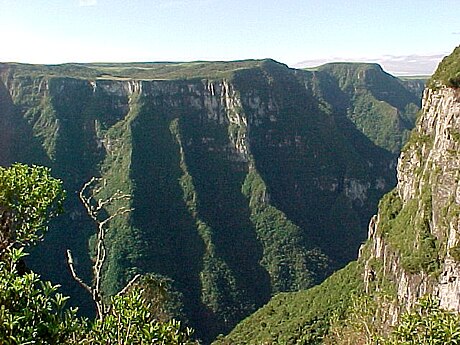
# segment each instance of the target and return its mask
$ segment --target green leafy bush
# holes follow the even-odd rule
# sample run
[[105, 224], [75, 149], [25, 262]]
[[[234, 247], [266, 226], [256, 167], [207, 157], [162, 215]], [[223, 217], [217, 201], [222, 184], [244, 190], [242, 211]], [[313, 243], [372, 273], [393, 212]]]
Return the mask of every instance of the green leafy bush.
[[49, 168], [16, 164], [9, 168], [0, 168], [0, 200], [1, 222], [0, 235], [2, 240], [0, 250], [0, 344], [128, 344], [190, 344], [191, 329], [183, 330], [180, 323], [174, 320], [163, 322], [158, 321], [151, 304], [146, 299], [145, 289], [140, 285], [111, 298], [107, 314], [93, 322], [78, 317], [76, 308], [67, 310], [66, 305], [67, 298], [58, 292], [59, 286], [40, 279], [40, 276], [24, 267], [23, 259], [27, 254], [25, 250], [26, 246], [37, 243], [46, 232], [49, 219], [61, 211], [64, 194], [61, 181], [51, 177]]
[[39, 275], [24, 268], [23, 258], [27, 255], [24, 250], [26, 246], [37, 243], [46, 232], [49, 219], [61, 212], [64, 195], [61, 181], [53, 178], [48, 168], [35, 166], [30, 167], [22, 164], [16, 164], [8, 168], [0, 167], [0, 201], [1, 223], [0, 236], [1, 240], [0, 249], [0, 344], [50, 344], [65, 343], [72, 340], [80, 328], [80, 321], [76, 317], [76, 309], [65, 309], [67, 298], [57, 292], [58, 286], [50, 283], [41, 281]]
[[437, 344], [449, 345], [460, 344], [460, 316], [456, 313], [439, 308], [439, 301], [430, 296], [425, 296], [419, 300], [416, 310], [403, 315], [400, 322], [388, 339], [380, 339], [377, 343], [387, 345], [398, 345], [403, 344], [405, 345], [416, 344], [420, 345]]
[[111, 306], [109, 314], [102, 319], [96, 321], [87, 335], [80, 339], [80, 344], [102, 344], [106, 345], [115, 344], [166, 344], [170, 345], [191, 344], [190, 337], [193, 331], [188, 328], [184, 331], [182, 331], [180, 322], [173, 320], [166, 322], [159, 322], [155, 319], [155, 315], [151, 311], [151, 307], [143, 297], [141, 290], [133, 289], [125, 295], [118, 295], [111, 298]]
[[51, 177], [49, 168], [36, 166], [30, 167], [26, 165], [17, 163], [9, 168], [0, 167], [0, 210], [2, 221], [2, 226], [0, 236], [0, 251], [4, 250], [14, 244], [21, 246], [34, 244], [41, 239], [48, 229], [47, 224], [48, 220], [62, 212], [62, 204], [65, 194], [62, 188], [62, 182]]
[[81, 328], [81, 322], [76, 316], [76, 309], [66, 309], [65, 305], [68, 298], [57, 292], [58, 286], [46, 281], [41, 281], [39, 275], [33, 272], [22, 274], [18, 271], [21, 260], [25, 255], [23, 248], [17, 249], [13, 248], [4, 253], [0, 266], [0, 344], [55, 344], [72, 343], [76, 338]]

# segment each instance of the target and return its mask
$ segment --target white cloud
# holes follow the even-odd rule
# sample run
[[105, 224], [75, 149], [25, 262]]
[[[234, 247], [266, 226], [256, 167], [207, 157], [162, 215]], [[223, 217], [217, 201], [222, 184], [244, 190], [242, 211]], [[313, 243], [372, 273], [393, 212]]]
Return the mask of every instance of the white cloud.
[[79, 0], [79, 6], [83, 7], [96, 6], [97, 4], [97, 0]]

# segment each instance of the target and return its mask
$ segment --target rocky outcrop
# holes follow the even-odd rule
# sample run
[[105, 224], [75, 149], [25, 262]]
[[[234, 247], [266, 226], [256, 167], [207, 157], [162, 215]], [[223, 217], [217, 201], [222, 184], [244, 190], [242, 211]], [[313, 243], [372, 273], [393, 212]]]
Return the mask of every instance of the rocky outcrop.
[[412, 307], [420, 296], [430, 293], [439, 298], [441, 307], [460, 312], [460, 194], [460, 90], [444, 87], [436, 90], [427, 88], [424, 93], [421, 113], [417, 125], [399, 158], [397, 172], [398, 184], [395, 190], [381, 201], [378, 215], [371, 220], [369, 227], [369, 242], [361, 249], [360, 260], [364, 260], [366, 289], [370, 293], [385, 290], [395, 298], [391, 310], [386, 307], [386, 312], [393, 314], [388, 318], [394, 324], [402, 311]]

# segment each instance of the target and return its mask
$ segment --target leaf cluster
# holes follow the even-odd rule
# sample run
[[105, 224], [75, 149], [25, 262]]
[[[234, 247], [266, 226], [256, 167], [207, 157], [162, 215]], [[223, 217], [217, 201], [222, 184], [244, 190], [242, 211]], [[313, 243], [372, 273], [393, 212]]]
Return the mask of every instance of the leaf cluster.
[[102, 344], [106, 345], [115, 344], [169, 344], [173, 345], [192, 344], [189, 339], [193, 332], [189, 327], [183, 330], [179, 321], [173, 320], [166, 322], [158, 322], [151, 311], [151, 307], [143, 297], [142, 291], [138, 289], [133, 289], [125, 295], [116, 295], [111, 298], [111, 305], [110, 312], [104, 319], [99, 319], [92, 325], [91, 329], [83, 339], [81, 339], [80, 344]]
[[438, 300], [428, 295], [419, 300], [416, 310], [404, 314], [400, 322], [388, 339], [380, 339], [380, 343], [386, 345], [403, 345], [419, 344], [423, 345], [428, 344], [432, 345], [439, 344], [449, 345], [460, 344], [460, 316], [456, 313], [440, 308]]
[[62, 205], [65, 195], [63, 190], [61, 181], [50, 176], [50, 168], [35, 166], [29, 166], [17, 163], [8, 168], [0, 167], [0, 211], [2, 219], [2, 227], [0, 235], [0, 250], [3, 250], [14, 244], [21, 246], [34, 244], [41, 240], [48, 229], [48, 220], [62, 212]]
[[53, 285], [48, 281], [42, 281], [36, 273], [32, 272], [21, 274], [18, 270], [19, 263], [26, 254], [22, 248], [17, 249], [13, 248], [6, 252], [0, 263], [0, 344], [52, 344], [71, 343], [81, 328], [81, 321], [76, 316], [77, 309], [69, 309], [65, 308], [68, 298], [57, 292], [59, 286]]

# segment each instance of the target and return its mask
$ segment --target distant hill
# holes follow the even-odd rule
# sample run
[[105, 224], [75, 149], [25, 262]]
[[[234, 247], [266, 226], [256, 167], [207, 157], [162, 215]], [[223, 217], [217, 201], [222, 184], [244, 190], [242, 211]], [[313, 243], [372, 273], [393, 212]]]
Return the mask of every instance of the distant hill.
[[363, 58], [352, 60], [341, 57], [337, 57], [326, 59], [311, 59], [296, 63], [291, 67], [300, 68], [310, 68], [322, 65], [329, 62], [342, 61], [363, 61], [376, 63], [382, 66], [384, 70], [394, 75], [402, 78], [410, 76], [431, 76], [434, 72], [441, 61], [446, 54], [421, 55], [415, 54], [408, 55], [386, 55], [378, 57], [368, 58]]

